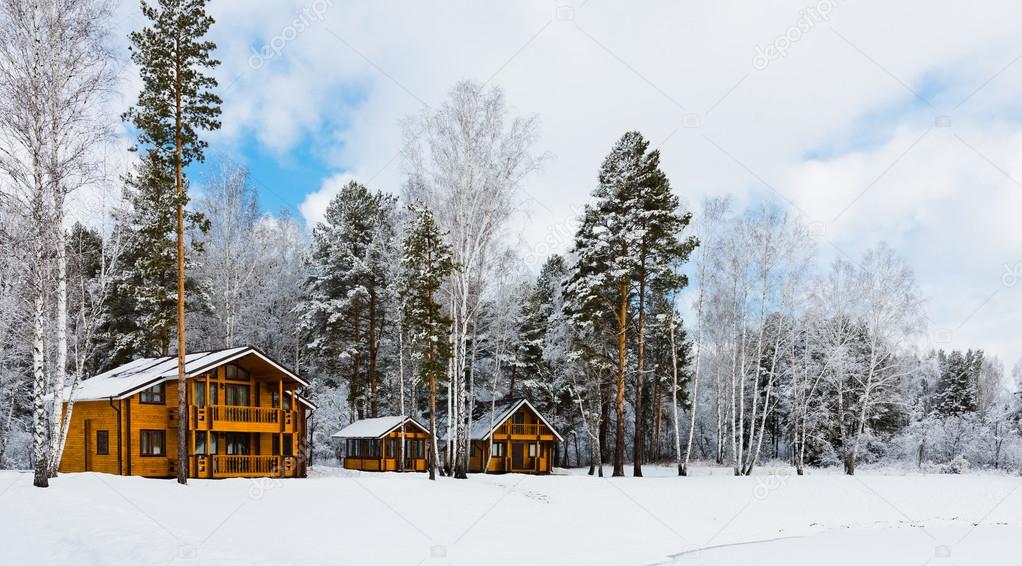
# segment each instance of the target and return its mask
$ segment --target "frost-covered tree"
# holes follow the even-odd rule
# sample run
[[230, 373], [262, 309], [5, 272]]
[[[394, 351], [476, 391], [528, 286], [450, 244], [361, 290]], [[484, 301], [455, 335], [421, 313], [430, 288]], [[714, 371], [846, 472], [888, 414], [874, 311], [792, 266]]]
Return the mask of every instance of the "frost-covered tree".
[[[641, 419], [644, 343], [643, 337], [647, 286], [654, 280], [667, 287], [683, 287], [686, 280], [671, 269], [672, 262], [685, 260], [695, 245], [695, 239], [679, 241], [680, 232], [688, 223], [690, 216], [680, 211], [680, 206], [659, 166], [659, 151], [648, 151], [649, 143], [637, 132], [628, 132], [618, 140], [602, 164], [592, 202], [586, 206], [575, 238], [573, 252], [577, 257], [566, 292], [569, 297], [568, 315], [581, 327], [591, 326], [608, 312], [612, 313], [613, 325], [603, 330], [614, 334], [617, 345], [615, 387], [616, 436], [613, 476], [624, 476], [625, 422], [625, 381], [628, 362], [629, 324], [634, 312], [638, 310], [637, 325], [638, 343], [634, 406], [636, 419]], [[641, 423], [636, 420], [634, 473], [641, 476]]]
[[[115, 213], [119, 224], [113, 229], [123, 241], [124, 248], [116, 274], [114, 296], [109, 303], [110, 312], [101, 331], [99, 348], [107, 352], [104, 365], [97, 369], [104, 370], [144, 356], [168, 356], [175, 331], [177, 296], [176, 202], [173, 198], [173, 173], [155, 152], [148, 151], [125, 178], [124, 187], [126, 206]], [[195, 292], [198, 284], [194, 276], [187, 276], [185, 283], [190, 312], [203, 308], [202, 294]], [[208, 228], [208, 223], [200, 213], [186, 212], [186, 219], [194, 234], [200, 234]], [[194, 264], [194, 256], [201, 251], [201, 243], [194, 239], [188, 243], [193, 253], [186, 257], [186, 269]]]
[[372, 192], [355, 181], [345, 185], [329, 205], [323, 222], [314, 227], [310, 266], [309, 297], [302, 307], [306, 330], [316, 336], [309, 345], [323, 368], [343, 378], [348, 387], [349, 401], [354, 413], [360, 416], [376, 416], [378, 412], [379, 369], [382, 334], [394, 304], [388, 288], [392, 272], [391, 265], [396, 255], [396, 197], [380, 192]]
[[942, 350], [937, 353], [940, 375], [936, 385], [934, 409], [941, 416], [952, 417], [975, 412], [979, 409], [979, 391], [980, 375], [983, 365], [983, 352], [970, 350], [964, 353], [957, 350], [946, 353]]
[[251, 316], [245, 318], [257, 295], [263, 291], [257, 283], [265, 267], [262, 262], [266, 257], [267, 241], [256, 236], [261, 216], [258, 203], [258, 194], [245, 169], [222, 163], [206, 177], [201, 197], [196, 202], [197, 212], [203, 215], [207, 232], [193, 235], [193, 239], [202, 239], [202, 249], [196, 263], [195, 275], [207, 299], [208, 313], [202, 313], [198, 318], [199, 337], [206, 349], [229, 348], [240, 344], [239, 333], [244, 324], [259, 324], [259, 317]]
[[539, 137], [539, 120], [536, 116], [509, 119], [507, 104], [501, 89], [470, 81], [456, 83], [441, 105], [405, 123], [405, 160], [409, 175], [404, 189], [408, 201], [422, 203], [433, 211], [442, 229], [447, 232], [454, 260], [460, 267], [445, 284], [447, 310], [451, 317], [452, 363], [450, 369], [448, 455], [458, 477], [466, 477], [468, 462], [469, 381], [474, 374], [471, 349], [479, 329], [479, 316], [492, 282], [497, 280], [508, 245], [503, 233], [516, 207], [516, 196], [524, 179], [539, 169], [545, 157], [533, 149]]
[[[97, 150], [109, 135], [103, 106], [113, 82], [112, 57], [108, 44], [110, 5], [102, 0], [69, 0], [57, 6], [50, 3], [5, 0], [0, 3], [0, 169], [9, 184], [7, 191], [31, 235], [30, 285], [33, 290], [33, 458], [36, 486], [47, 487], [47, 477], [55, 475], [60, 445], [59, 438], [63, 420], [69, 417], [61, 410], [68, 365], [68, 306], [66, 201], [69, 193], [102, 179]], [[46, 328], [52, 311], [52, 329]]]

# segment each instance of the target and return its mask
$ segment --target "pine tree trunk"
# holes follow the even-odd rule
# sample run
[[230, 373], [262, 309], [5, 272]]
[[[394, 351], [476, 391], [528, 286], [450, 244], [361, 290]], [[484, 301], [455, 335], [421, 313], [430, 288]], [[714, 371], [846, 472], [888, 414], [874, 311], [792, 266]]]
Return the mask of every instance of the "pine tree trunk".
[[376, 334], [377, 332], [377, 298], [375, 288], [370, 288], [369, 317], [369, 334], [368, 338], [369, 352], [369, 364], [368, 373], [370, 388], [370, 416], [374, 418], [378, 416], [378, 406], [377, 383], [376, 366], [377, 362], [378, 346]]
[[352, 302], [354, 303], [353, 316], [353, 337], [354, 351], [352, 357], [352, 372], [350, 384], [349, 395], [351, 398], [350, 402], [359, 420], [366, 417], [364, 406], [359, 406], [359, 398], [363, 391], [363, 385], [360, 380], [361, 358], [362, 345], [361, 342], [361, 304], [357, 298]]
[[625, 428], [624, 424], [625, 412], [625, 384], [627, 333], [627, 315], [628, 281], [622, 281], [619, 285], [619, 294], [617, 340], [617, 367], [615, 400], [616, 422], [616, 433], [614, 463], [612, 477], [624, 476]]
[[639, 284], [638, 307], [638, 326], [637, 365], [634, 409], [634, 422], [633, 473], [633, 477], [642, 477], [642, 466], [644, 442], [643, 437], [643, 387], [645, 379], [644, 370], [644, 305], [646, 283], [645, 278], [641, 278]]
[[680, 438], [680, 431], [677, 394], [678, 390], [678, 365], [676, 339], [676, 332], [674, 318], [674, 306], [672, 301], [669, 338], [672, 356], [672, 405], [676, 462], [679, 476], [687, 476], [687, 461], [682, 461]]
[[[398, 325], [398, 351], [399, 373], [399, 408], [400, 414], [403, 418], [407, 416], [405, 410], [405, 389], [404, 366], [404, 343], [403, 336], [404, 332], [403, 323], [403, 317], [399, 314]], [[406, 459], [406, 426], [403, 422], [401, 432], [399, 471], [404, 471], [404, 466]]]
[[188, 432], [187, 392], [185, 365], [186, 361], [185, 294], [185, 260], [184, 215], [183, 150], [182, 127], [182, 90], [180, 61], [176, 63], [175, 101], [175, 119], [176, 173], [177, 193], [179, 200], [177, 208], [177, 294], [178, 372], [177, 388], [178, 402], [177, 477], [178, 484], [187, 484], [188, 470], [187, 440]]

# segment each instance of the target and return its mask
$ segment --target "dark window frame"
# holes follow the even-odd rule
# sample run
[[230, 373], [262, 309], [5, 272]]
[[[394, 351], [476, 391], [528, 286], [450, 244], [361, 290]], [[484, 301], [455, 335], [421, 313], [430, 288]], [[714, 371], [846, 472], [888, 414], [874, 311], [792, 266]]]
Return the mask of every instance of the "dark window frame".
[[[166, 403], [166, 382], [161, 382], [139, 392], [138, 397], [140, 404], [165, 405]], [[146, 400], [146, 394], [151, 395], [158, 396], [160, 400]]]
[[96, 455], [109, 455], [109, 430], [96, 430]]
[[[139, 453], [141, 457], [167, 457], [166, 444], [166, 430], [148, 429], [139, 430]], [[152, 436], [157, 435], [160, 441], [159, 446], [160, 453], [153, 453], [153, 441]], [[148, 450], [146, 449], [148, 444]]]

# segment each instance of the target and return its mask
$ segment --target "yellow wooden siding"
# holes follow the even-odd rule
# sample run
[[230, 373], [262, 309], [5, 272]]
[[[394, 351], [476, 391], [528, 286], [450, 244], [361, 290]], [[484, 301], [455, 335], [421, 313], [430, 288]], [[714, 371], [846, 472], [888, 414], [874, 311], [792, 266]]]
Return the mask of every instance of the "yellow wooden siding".
[[[117, 434], [118, 430], [117, 412], [106, 400], [75, 403], [73, 411], [67, 439], [59, 468], [59, 472], [73, 472], [94, 471], [114, 474], [118, 474]], [[96, 434], [100, 430], [108, 431], [108, 455], [97, 454]], [[87, 420], [89, 432], [86, 437]], [[114, 400], [114, 407], [119, 403]]]
[[[177, 381], [164, 382], [165, 391], [164, 402], [160, 404], [141, 403], [139, 393], [113, 404], [121, 409], [123, 462], [119, 473], [152, 477], [170, 477], [174, 475], [173, 463], [177, 456], [177, 422], [176, 418], [177, 408]], [[117, 445], [117, 413], [108, 400], [79, 402], [75, 404], [68, 436], [60, 467], [61, 472], [96, 471], [118, 474]], [[305, 463], [303, 458], [306, 410], [295, 400], [290, 413], [281, 411], [278, 422], [267, 428], [266, 423], [231, 422], [227, 430], [250, 433], [249, 452], [255, 469], [262, 470], [268, 457], [273, 455], [273, 436], [279, 437], [282, 452], [285, 441], [280, 436], [292, 436], [292, 455], [290, 460], [279, 459], [287, 476], [305, 475]], [[225, 432], [220, 426], [210, 431], [209, 422], [192, 419], [188, 443], [191, 477], [211, 477], [213, 454], [205, 458], [205, 469], [200, 472], [198, 465], [200, 457], [194, 456], [194, 431], [207, 431], [218, 436], [218, 456], [226, 456]], [[250, 385], [250, 406], [272, 409], [273, 391], [287, 391], [296, 387], [292, 382], [283, 387], [279, 380], [283, 377], [253, 375]], [[165, 449], [161, 456], [141, 456], [141, 433], [144, 429], [164, 431]], [[218, 386], [218, 407], [226, 407], [225, 368], [221, 366], [215, 370], [210, 386]], [[95, 455], [95, 430], [109, 430], [109, 456]], [[188, 379], [189, 414], [196, 414], [197, 408], [192, 405], [195, 379]], [[248, 476], [265, 474], [247, 471], [229, 475]], [[86, 420], [90, 429], [88, 441], [85, 432]], [[210, 397], [207, 392], [207, 409]]]
[[[394, 430], [384, 438], [373, 440], [381, 443], [381, 457], [371, 458], [345, 457], [342, 465], [346, 469], [365, 471], [402, 471], [399, 461], [401, 457], [386, 457], [386, 439], [393, 439], [400, 440], [402, 435], [400, 430]], [[404, 468], [403, 471], [426, 471], [427, 467], [427, 458], [413, 458]], [[430, 434], [419, 431], [416, 427], [406, 427], [406, 431], [404, 435], [405, 440], [428, 440]], [[416, 431], [409, 431], [408, 428], [414, 428]], [[426, 452], [428, 453], [428, 446]]]

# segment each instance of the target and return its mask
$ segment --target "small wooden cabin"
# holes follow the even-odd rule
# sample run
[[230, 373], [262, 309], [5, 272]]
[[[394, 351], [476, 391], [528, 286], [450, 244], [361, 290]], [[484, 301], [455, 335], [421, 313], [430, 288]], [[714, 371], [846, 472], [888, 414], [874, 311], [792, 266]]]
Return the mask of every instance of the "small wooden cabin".
[[[426, 471], [427, 465], [429, 431], [414, 419], [406, 416], [387, 416], [360, 420], [349, 425], [331, 436], [342, 440], [343, 468], [366, 471]], [[404, 465], [401, 465], [401, 447], [402, 437], [405, 443], [404, 450], [405, 454]]]
[[484, 402], [477, 403], [473, 417], [469, 463], [469, 471], [476, 473], [484, 471], [488, 473], [514, 473], [547, 474], [551, 472], [557, 442], [564, 440], [559, 434], [527, 399], [498, 402], [492, 413], [490, 403]]
[[[188, 478], [261, 477], [304, 477], [306, 473], [306, 420], [314, 405], [297, 394], [309, 384], [255, 348], [243, 347], [186, 354], [188, 439]], [[81, 382], [75, 393], [68, 436], [59, 468], [60, 472], [94, 471], [123, 475], [170, 477], [177, 475], [178, 403], [177, 383], [178, 363], [176, 356], [139, 359]]]

